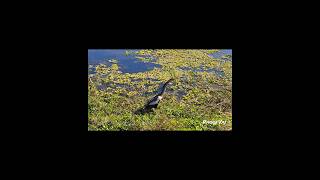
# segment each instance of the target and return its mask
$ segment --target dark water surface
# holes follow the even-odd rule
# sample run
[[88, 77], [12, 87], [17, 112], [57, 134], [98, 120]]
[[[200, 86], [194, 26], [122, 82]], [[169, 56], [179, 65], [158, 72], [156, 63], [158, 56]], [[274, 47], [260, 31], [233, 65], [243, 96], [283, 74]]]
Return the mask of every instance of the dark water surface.
[[232, 55], [232, 49], [223, 49], [219, 51], [211, 54], [208, 56], [210, 56], [217, 59], [221, 59], [228, 60], [232, 61], [232, 57], [230, 58], [222, 58], [226, 55]]
[[[155, 67], [160, 68], [162, 66], [151, 62], [144, 62], [138, 59], [134, 53], [132, 53], [128, 55], [126, 55], [126, 49], [120, 49], [112, 50], [114, 49], [109, 49], [107, 50], [88, 50], [89, 73], [94, 71], [94, 67], [99, 64], [104, 64], [109, 65], [113, 64], [108, 60], [115, 59], [118, 61], [118, 65], [121, 72], [126, 73], [132, 73], [143, 72], [151, 70], [155, 68]], [[134, 52], [139, 51], [137, 50], [127, 50]]]

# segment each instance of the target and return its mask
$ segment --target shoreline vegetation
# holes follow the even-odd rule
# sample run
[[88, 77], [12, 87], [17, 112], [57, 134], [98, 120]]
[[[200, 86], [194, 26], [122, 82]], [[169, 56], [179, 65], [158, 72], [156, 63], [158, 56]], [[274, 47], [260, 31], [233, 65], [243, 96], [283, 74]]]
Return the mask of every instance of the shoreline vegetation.
[[[116, 59], [110, 60], [113, 62], [111, 66], [100, 64], [95, 67], [95, 73], [88, 76], [88, 130], [91, 131], [232, 131], [232, 61], [222, 59], [230, 59], [233, 55], [226, 55], [218, 60], [209, 55], [220, 50], [142, 50], [135, 52], [129, 50], [124, 53], [127, 55], [135, 55], [142, 61], [151, 62], [161, 65], [161, 68], [155, 68], [150, 71], [134, 73], [122, 73], [119, 69]], [[144, 106], [147, 101], [155, 95], [160, 86], [170, 78], [174, 78], [173, 84], [169, 87], [157, 109], [150, 113], [139, 115], [133, 114], [136, 110]], [[217, 72], [223, 72], [223, 75], [218, 75]]]

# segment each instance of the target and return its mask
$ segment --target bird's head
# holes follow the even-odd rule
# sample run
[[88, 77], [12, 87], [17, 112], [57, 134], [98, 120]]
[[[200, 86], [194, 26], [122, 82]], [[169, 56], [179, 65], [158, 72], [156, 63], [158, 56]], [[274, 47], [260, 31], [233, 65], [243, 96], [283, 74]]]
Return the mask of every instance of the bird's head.
[[172, 85], [174, 80], [173, 78], [172, 78], [168, 80], [167, 83], [167, 84]]

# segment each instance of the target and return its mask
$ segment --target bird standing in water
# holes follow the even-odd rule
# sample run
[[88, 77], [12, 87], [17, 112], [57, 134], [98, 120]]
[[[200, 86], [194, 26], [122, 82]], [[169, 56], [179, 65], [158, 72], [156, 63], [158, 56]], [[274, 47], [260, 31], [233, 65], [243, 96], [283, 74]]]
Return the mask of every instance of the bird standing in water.
[[154, 109], [152, 108], [157, 108], [158, 105], [162, 98], [167, 86], [172, 84], [173, 79], [172, 78], [170, 79], [161, 87], [160, 92], [149, 101], [148, 102], [144, 107], [144, 108], [137, 111], [138, 112], [150, 112], [150, 110]]

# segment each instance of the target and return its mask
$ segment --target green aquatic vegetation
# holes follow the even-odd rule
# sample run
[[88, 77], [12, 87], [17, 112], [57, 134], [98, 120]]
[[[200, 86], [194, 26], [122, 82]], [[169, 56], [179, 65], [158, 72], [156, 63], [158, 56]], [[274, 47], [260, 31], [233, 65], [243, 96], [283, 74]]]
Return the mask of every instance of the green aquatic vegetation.
[[133, 55], [135, 55], [137, 53], [132, 50], [126, 50], [125, 53], [126, 56]]
[[211, 54], [217, 52], [219, 52], [219, 50], [204, 50], [204, 52], [208, 53], [206, 54]]
[[[121, 73], [118, 66], [115, 62], [109, 67], [103, 64], [96, 66], [96, 75], [88, 77], [88, 112], [89, 116], [88, 125], [88, 130], [98, 131], [103, 130], [113, 131], [130, 130], [176, 130], [183, 131], [196, 130], [217, 131], [232, 130], [232, 116], [231, 112], [232, 106], [232, 62], [228, 61], [222, 62], [209, 56], [212, 52], [216, 52], [219, 50], [170, 50], [163, 49], [159, 50], [141, 50], [136, 53], [137, 56], [141, 56], [140, 60], [145, 61], [145, 57], [152, 57], [156, 59], [155, 63], [160, 64], [163, 68], [155, 68], [151, 71], [135, 73]], [[139, 115], [133, 113], [143, 106], [150, 98], [154, 96], [162, 82], [174, 77], [174, 84], [170, 86], [158, 108], [149, 114]], [[183, 67], [208, 69], [215, 68], [224, 72], [225, 76], [219, 78], [215, 73], [203, 71], [195, 72], [191, 70], [183, 70]], [[101, 86], [105, 87], [103, 89], [99, 88]]]
[[232, 58], [232, 55], [228, 54], [227, 55], [223, 55], [222, 58], [224, 59], [225, 58], [230, 59], [228, 58]]
[[136, 58], [140, 60], [145, 62], [149, 62], [153, 61], [153, 58], [149, 57], [141, 56], [136, 56]]
[[119, 68], [117, 64], [112, 64], [111, 67], [111, 71], [118, 71]]

